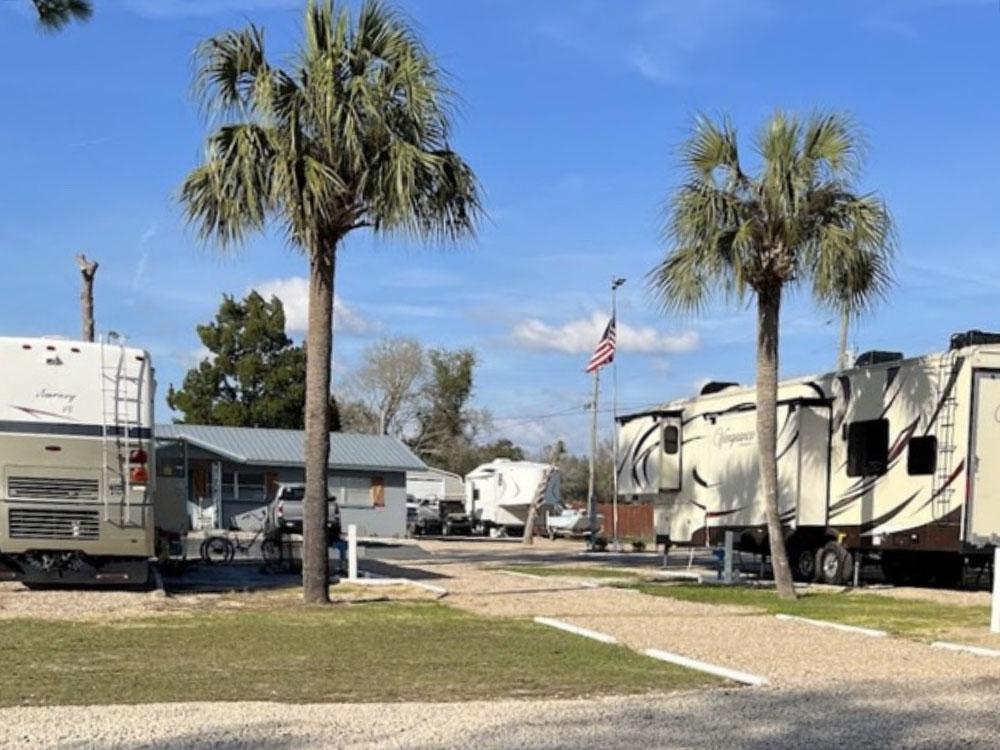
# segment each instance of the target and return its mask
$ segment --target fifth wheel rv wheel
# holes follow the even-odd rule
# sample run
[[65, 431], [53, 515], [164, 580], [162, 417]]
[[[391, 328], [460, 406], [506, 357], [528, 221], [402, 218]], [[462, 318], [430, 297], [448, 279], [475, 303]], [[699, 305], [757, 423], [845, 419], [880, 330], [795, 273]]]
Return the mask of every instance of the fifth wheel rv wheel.
[[810, 582], [815, 580], [817, 576], [817, 559], [819, 556], [814, 548], [808, 547], [802, 547], [793, 550], [792, 569], [793, 575], [797, 581]]
[[822, 548], [817, 555], [817, 580], [822, 583], [833, 585], [843, 585], [850, 582], [853, 571], [853, 557], [840, 543], [831, 541]]

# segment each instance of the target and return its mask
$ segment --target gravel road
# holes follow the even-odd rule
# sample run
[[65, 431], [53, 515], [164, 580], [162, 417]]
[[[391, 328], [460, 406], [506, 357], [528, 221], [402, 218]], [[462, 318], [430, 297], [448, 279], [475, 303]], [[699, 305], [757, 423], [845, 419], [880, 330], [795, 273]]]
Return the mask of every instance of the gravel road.
[[996, 748], [1000, 702], [996, 688], [947, 680], [915, 697], [897, 683], [863, 682], [842, 690], [737, 689], [626, 698], [538, 702], [499, 701], [446, 704], [383, 704], [294, 706], [274, 704], [181, 704], [84, 708], [8, 709], [0, 713], [0, 747], [111, 750], [212, 748], [216, 750], [310, 748], [416, 749], [571, 748], [592, 747], [604, 750], [654, 748], [777, 750], [816, 750], [820, 748]]

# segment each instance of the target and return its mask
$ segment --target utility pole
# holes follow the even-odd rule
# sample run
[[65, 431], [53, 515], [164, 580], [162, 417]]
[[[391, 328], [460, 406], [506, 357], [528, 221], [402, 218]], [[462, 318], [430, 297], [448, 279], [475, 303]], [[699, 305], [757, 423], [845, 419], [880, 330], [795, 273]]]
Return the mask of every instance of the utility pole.
[[[618, 517], [618, 438], [617, 421], [618, 399], [617, 360], [617, 343], [615, 355], [612, 361], [612, 383], [613, 387], [612, 406], [612, 488], [613, 526], [613, 547], [615, 551], [619, 551]], [[620, 330], [617, 318], [616, 296], [618, 288], [626, 282], [626, 278], [613, 276], [611, 282], [611, 297], [612, 319], [615, 325], [616, 339]]]
[[597, 533], [595, 485], [595, 461], [597, 446], [598, 409], [599, 383], [599, 367], [594, 372], [593, 397], [590, 405], [592, 410], [588, 494], [587, 506], [589, 522], [590, 536], [589, 544], [591, 549], [595, 549], [595, 545]]
[[94, 305], [94, 297], [93, 293], [94, 279], [99, 264], [95, 261], [87, 259], [83, 253], [77, 255], [76, 259], [82, 278], [81, 296], [82, 340], [88, 342], [93, 342], [95, 338]]

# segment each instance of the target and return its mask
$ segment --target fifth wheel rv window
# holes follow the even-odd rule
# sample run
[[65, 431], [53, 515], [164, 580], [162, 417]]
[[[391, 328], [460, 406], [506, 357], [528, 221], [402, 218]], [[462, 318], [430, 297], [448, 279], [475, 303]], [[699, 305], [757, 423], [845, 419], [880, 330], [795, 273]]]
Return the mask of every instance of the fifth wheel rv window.
[[889, 421], [884, 419], [853, 422], [848, 427], [848, 464], [847, 477], [876, 476], [884, 474], [887, 469], [889, 446]]

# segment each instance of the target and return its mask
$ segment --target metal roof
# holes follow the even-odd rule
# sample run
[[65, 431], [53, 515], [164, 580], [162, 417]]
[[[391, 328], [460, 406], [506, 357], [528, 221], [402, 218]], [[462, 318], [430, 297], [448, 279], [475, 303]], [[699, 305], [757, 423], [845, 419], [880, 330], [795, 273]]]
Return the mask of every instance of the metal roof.
[[[155, 434], [158, 438], [181, 439], [193, 445], [238, 463], [274, 466], [300, 466], [304, 464], [304, 432], [296, 430], [214, 426], [182, 424], [156, 425]], [[330, 467], [336, 469], [392, 470], [397, 471], [423, 470], [427, 467], [404, 443], [393, 437], [367, 434], [331, 433]]]

